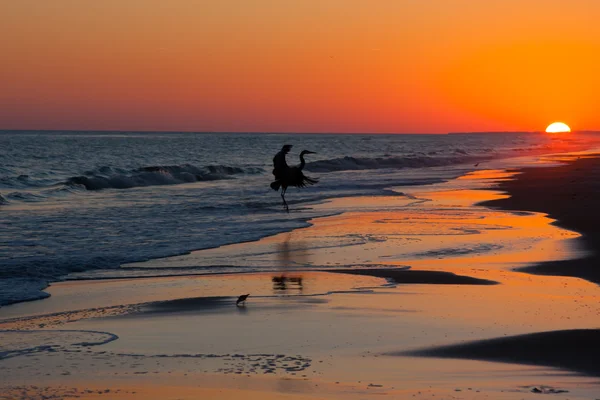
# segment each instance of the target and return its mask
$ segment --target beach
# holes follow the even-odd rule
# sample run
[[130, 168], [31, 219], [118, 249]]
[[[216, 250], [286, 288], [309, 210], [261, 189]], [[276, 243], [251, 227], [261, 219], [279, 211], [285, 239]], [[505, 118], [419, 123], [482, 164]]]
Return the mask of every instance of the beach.
[[[122, 265], [122, 269], [146, 274], [141, 278], [108, 276], [104, 279], [77, 279], [54, 283], [46, 290], [51, 296], [44, 300], [17, 304], [0, 309], [0, 347], [1, 398], [162, 399], [222, 398], [291, 399], [379, 398], [529, 399], [545, 393], [557, 398], [590, 399], [600, 394], [600, 373], [596, 365], [600, 290], [593, 270], [596, 217], [586, 212], [598, 199], [596, 177], [600, 170], [600, 159], [592, 155], [567, 157], [562, 165], [513, 171], [482, 169], [440, 184], [401, 188], [403, 196], [339, 198], [312, 207], [327, 209], [349, 208], [350, 212], [314, 218], [304, 227], [249, 242], [233, 244], [176, 256]], [[256, 266], [272, 269], [263, 272], [160, 276], [160, 271], [174, 270], [220, 264], [232, 269]], [[244, 306], [235, 306], [238, 294], [251, 293]]]

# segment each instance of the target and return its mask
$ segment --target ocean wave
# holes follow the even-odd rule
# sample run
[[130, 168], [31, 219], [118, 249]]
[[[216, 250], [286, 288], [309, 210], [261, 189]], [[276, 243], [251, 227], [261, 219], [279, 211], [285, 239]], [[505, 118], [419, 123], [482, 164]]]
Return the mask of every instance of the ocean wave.
[[317, 172], [329, 172], [355, 170], [378, 169], [392, 169], [413, 168], [436, 167], [487, 160], [490, 157], [480, 156], [470, 156], [464, 151], [455, 150], [456, 154], [463, 154], [459, 156], [434, 157], [426, 156], [400, 157], [387, 157], [371, 158], [351, 157], [349, 156], [327, 160], [316, 161], [307, 163], [305, 168], [310, 171]]
[[49, 180], [44, 178], [35, 178], [25, 174], [23, 174], [16, 176], [4, 176], [0, 177], [0, 187], [12, 188], [43, 187], [47, 185], [53, 183]]
[[12, 192], [7, 194], [6, 199], [8, 204], [8, 200], [11, 200], [21, 202], [37, 202], [42, 201], [46, 199], [46, 197], [40, 194], [36, 194], [27, 192]]
[[161, 166], [148, 166], [129, 171], [107, 167], [101, 167], [93, 171], [87, 171], [85, 175], [72, 177], [67, 180], [66, 185], [79, 185], [88, 190], [115, 189], [125, 189], [137, 187], [165, 185], [170, 185], [194, 182], [230, 179], [235, 175], [246, 174], [258, 174], [264, 172], [263, 168], [253, 167], [245, 167], [245, 168], [221, 165], [213, 165], [198, 167], [188, 164], [183, 165]]
[[0, 205], [5, 205], [9, 203], [9, 201], [0, 194]]

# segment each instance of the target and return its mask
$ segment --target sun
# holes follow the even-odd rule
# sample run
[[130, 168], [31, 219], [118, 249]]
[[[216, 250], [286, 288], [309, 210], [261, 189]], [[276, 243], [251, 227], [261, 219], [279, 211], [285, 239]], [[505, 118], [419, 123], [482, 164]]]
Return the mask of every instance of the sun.
[[546, 128], [546, 133], [566, 133], [571, 132], [571, 130], [569, 126], [564, 123], [560, 122], [555, 122], [551, 124]]

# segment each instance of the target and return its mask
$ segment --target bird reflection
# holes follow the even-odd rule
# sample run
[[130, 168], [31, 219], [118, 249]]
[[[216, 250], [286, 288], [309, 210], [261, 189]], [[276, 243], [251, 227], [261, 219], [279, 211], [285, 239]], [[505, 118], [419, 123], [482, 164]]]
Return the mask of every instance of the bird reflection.
[[288, 268], [300, 265], [305, 266], [311, 264], [308, 258], [308, 254], [303, 247], [304, 243], [301, 241], [293, 241], [293, 231], [285, 235], [284, 240], [278, 243], [276, 252], [280, 271], [277, 275], [272, 276], [273, 291], [277, 293], [291, 291], [302, 292], [304, 287], [303, 276], [300, 274], [292, 274], [287, 272]]
[[277, 275], [272, 277], [273, 286], [273, 290], [277, 292], [284, 291], [292, 290], [296, 290], [302, 293], [303, 287], [303, 277], [300, 275], [287, 276], [285, 275]]
[[294, 268], [311, 266], [312, 264], [310, 257], [310, 249], [314, 244], [301, 239], [294, 239], [294, 231], [286, 233], [282, 241], [276, 243], [275, 251], [279, 268], [284, 271], [289, 268], [293, 267]]

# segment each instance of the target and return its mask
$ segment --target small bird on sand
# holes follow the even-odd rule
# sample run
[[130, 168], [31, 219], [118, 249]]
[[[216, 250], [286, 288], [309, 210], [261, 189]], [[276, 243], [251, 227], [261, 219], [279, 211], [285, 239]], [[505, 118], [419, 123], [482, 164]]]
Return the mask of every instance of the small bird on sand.
[[236, 306], [239, 306], [240, 302], [241, 304], [242, 302], [245, 307], [245, 302], [248, 297], [251, 294], [246, 294], [244, 295], [240, 295], [237, 300], [236, 302]]

